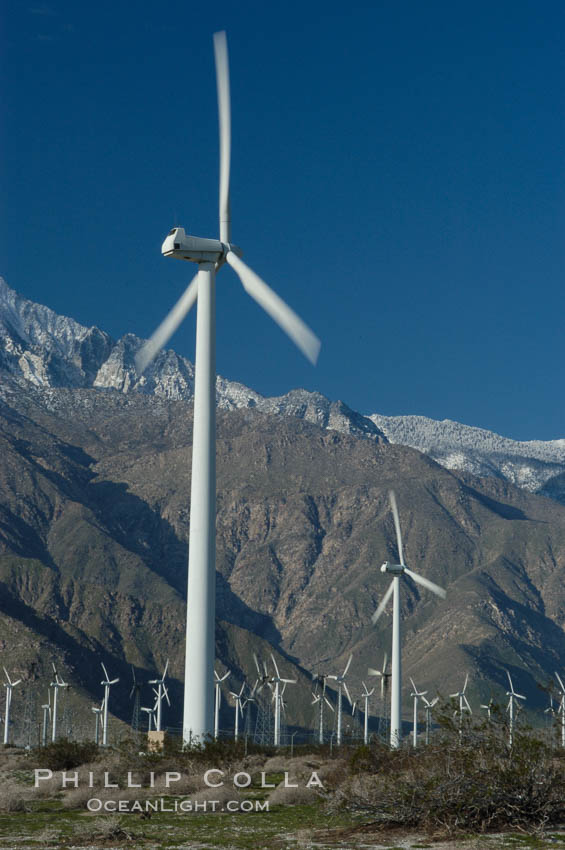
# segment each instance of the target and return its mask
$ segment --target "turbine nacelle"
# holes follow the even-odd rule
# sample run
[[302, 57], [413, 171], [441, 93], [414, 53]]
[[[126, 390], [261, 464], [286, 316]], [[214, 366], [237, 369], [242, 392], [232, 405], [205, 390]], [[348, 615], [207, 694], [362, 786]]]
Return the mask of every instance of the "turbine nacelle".
[[405, 566], [401, 564], [392, 564], [388, 562], [384, 562], [380, 569], [384, 573], [388, 572], [388, 573], [399, 576], [405, 571]]
[[182, 227], [175, 227], [169, 232], [162, 245], [162, 255], [198, 263], [205, 262], [217, 263], [228, 255], [230, 251], [241, 258], [242, 252], [239, 247], [216, 239], [204, 238], [188, 235]]

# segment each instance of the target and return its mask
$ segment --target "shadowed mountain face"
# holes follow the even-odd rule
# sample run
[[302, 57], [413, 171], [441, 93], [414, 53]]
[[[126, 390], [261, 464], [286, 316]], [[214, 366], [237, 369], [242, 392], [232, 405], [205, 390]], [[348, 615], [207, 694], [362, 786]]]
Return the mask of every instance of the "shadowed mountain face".
[[[399, 504], [407, 564], [449, 590], [444, 602], [406, 579], [402, 595], [405, 673], [430, 690], [456, 691], [469, 670], [471, 698], [506, 691], [504, 667], [511, 670], [516, 688], [539, 706], [545, 698], [536, 685], [565, 665], [565, 507], [494, 478], [478, 478], [447, 470], [416, 450], [327, 430], [302, 420], [245, 409], [218, 412], [217, 586], [217, 656], [234, 674], [230, 687], [243, 673], [253, 681], [253, 648], [264, 654], [274, 645], [283, 668], [290, 672], [291, 660], [309, 672], [341, 673], [350, 651], [354, 657], [348, 681], [355, 694], [369, 666], [379, 665], [390, 644], [390, 613], [374, 629], [369, 619], [389, 583], [379, 570], [382, 561], [398, 558], [387, 493], [394, 486]], [[174, 694], [179, 694], [183, 668], [192, 427], [191, 403], [111, 390], [35, 388], [5, 379], [0, 407], [0, 649], [10, 649], [14, 669], [26, 676], [33, 661], [39, 676], [53, 656], [59, 659], [82, 692], [99, 694], [98, 661], [103, 660], [126, 681], [129, 663], [148, 678], [170, 656]], [[300, 673], [300, 685], [289, 695], [289, 707], [303, 723], [310, 720], [308, 680]], [[127, 684], [116, 690], [116, 708], [127, 718]]]

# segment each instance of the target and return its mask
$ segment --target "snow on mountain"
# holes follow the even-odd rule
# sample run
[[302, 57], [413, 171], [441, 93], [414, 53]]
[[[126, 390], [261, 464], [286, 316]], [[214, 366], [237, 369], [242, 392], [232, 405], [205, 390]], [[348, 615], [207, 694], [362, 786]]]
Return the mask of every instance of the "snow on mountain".
[[565, 439], [546, 441], [516, 441], [483, 429], [469, 426], [449, 420], [438, 421], [421, 416], [387, 416], [373, 414], [369, 417], [391, 442], [413, 447], [427, 454], [446, 468], [461, 470], [480, 476], [493, 476], [504, 479], [531, 492], [535, 492], [561, 500], [565, 500]]
[[[173, 400], [191, 400], [194, 390], [194, 367], [190, 361], [171, 350], [161, 351], [142, 376], [137, 375], [134, 358], [144, 341], [131, 333], [116, 341], [96, 327], [87, 328], [69, 318], [60, 316], [50, 309], [22, 298], [0, 278], [0, 369], [41, 389], [61, 387], [111, 389], [124, 393], [133, 391]], [[254, 408], [263, 413], [293, 416], [326, 428], [376, 440], [383, 439], [381, 433], [371, 420], [352, 410], [341, 402], [333, 402], [319, 393], [297, 390], [277, 398], [266, 398], [241, 384], [217, 376], [217, 404], [222, 409]]]

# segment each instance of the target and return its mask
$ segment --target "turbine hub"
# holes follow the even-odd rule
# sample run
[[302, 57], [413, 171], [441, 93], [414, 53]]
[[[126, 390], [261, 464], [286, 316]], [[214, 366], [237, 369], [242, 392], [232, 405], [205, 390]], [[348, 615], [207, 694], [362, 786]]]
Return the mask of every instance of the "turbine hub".
[[386, 562], [381, 566], [381, 570], [384, 574], [386, 572], [390, 573], [395, 576], [400, 576], [404, 571], [404, 565], [397, 565]]

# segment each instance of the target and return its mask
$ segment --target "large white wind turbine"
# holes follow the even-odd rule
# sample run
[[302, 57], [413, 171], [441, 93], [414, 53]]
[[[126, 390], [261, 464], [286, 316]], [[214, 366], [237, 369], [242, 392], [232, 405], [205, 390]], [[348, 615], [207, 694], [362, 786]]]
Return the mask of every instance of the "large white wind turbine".
[[4, 685], [6, 689], [5, 716], [4, 739], [3, 744], [7, 746], [9, 742], [10, 722], [10, 714], [13, 688], [17, 686], [22, 680], [11, 681], [10, 677], [5, 667], [3, 667], [6, 678]]
[[331, 675], [326, 678], [335, 680], [338, 686], [337, 712], [336, 723], [336, 742], [338, 746], [341, 745], [342, 739], [342, 690], [344, 690], [351, 705], [353, 704], [345, 681], [345, 677], [349, 669], [353, 657], [350, 653], [345, 669], [341, 675]]
[[235, 702], [235, 710], [234, 733], [234, 741], [238, 742], [239, 734], [239, 717], [241, 714], [241, 718], [243, 721], [243, 710], [242, 703], [246, 704], [248, 700], [243, 697], [243, 693], [246, 685], [244, 681], [239, 692], [230, 691], [230, 696], [232, 696]]
[[368, 711], [369, 700], [376, 688], [368, 689], [366, 683], [362, 681], [363, 688], [363, 692], [360, 697], [364, 702], [364, 744], [367, 745], [369, 738], [369, 729], [368, 725], [369, 721], [369, 709]]
[[386, 561], [381, 567], [381, 571], [390, 573], [393, 577], [389, 587], [372, 617], [372, 622], [376, 623], [383, 612], [392, 594], [393, 597], [392, 652], [392, 669], [390, 741], [391, 747], [396, 748], [400, 746], [401, 734], [401, 633], [400, 610], [400, 576], [407, 576], [417, 583], [445, 599], [446, 591], [434, 583], [411, 570], [405, 565], [399, 517], [395, 493], [391, 490], [389, 494], [390, 505], [393, 515], [396, 532], [399, 564], [392, 564]]
[[[316, 692], [312, 692], [313, 702], [312, 700], [312, 705], [318, 704], [318, 710], [319, 714], [318, 721], [318, 743], [323, 746], [324, 740], [324, 704], [327, 705], [333, 713], [334, 709], [331, 703], [326, 696], [326, 683], [329, 676], [326, 674], [316, 674], [314, 677], [316, 681]], [[320, 692], [317, 692], [319, 687], [321, 688]]]
[[220, 146], [219, 240], [188, 236], [182, 227], [173, 227], [162, 245], [163, 255], [198, 263], [198, 273], [173, 308], [138, 354], [135, 366], [142, 372], [174, 333], [198, 298], [196, 343], [189, 558], [183, 735], [186, 742], [210, 734], [213, 728], [213, 677], [215, 634], [215, 405], [216, 380], [215, 359], [215, 273], [226, 262], [234, 269], [247, 293], [273, 318], [312, 363], [316, 362], [320, 346], [319, 340], [305, 324], [265, 282], [242, 261], [240, 249], [231, 243], [230, 185], [231, 118], [227, 40], [224, 32], [214, 34], [219, 116]]

